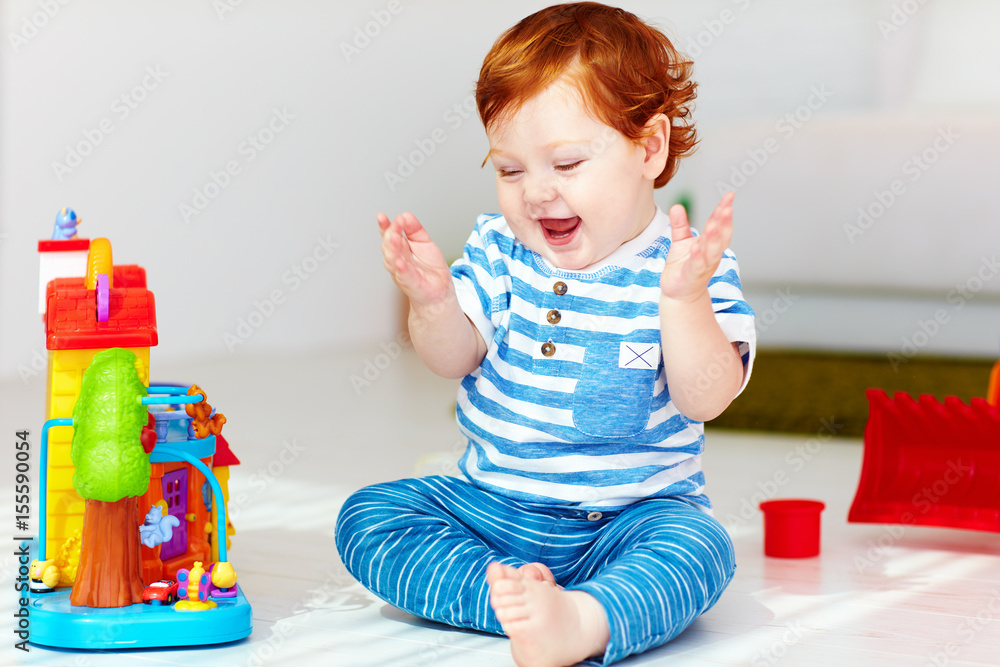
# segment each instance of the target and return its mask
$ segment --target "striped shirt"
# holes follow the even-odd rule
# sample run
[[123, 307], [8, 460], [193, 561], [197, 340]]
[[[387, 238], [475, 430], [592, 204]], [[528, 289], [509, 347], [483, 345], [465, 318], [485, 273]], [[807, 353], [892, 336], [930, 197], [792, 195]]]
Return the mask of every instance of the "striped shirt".
[[[469, 443], [458, 467], [476, 486], [523, 501], [601, 509], [619, 508], [648, 497], [682, 496], [709, 512], [711, 505], [704, 491], [701, 455], [704, 445], [703, 424], [679, 413], [670, 398], [660, 348], [660, 278], [670, 244], [669, 218], [659, 209], [647, 229], [600, 262], [580, 272], [560, 270], [518, 242], [501, 215], [481, 215], [462, 255], [451, 268], [460, 304], [487, 344], [487, 354], [477, 369], [463, 379], [459, 389], [457, 420]], [[751, 372], [756, 340], [752, 310], [743, 297], [735, 256], [727, 249], [708, 287], [717, 320], [730, 341], [738, 342], [745, 369], [744, 386]]]

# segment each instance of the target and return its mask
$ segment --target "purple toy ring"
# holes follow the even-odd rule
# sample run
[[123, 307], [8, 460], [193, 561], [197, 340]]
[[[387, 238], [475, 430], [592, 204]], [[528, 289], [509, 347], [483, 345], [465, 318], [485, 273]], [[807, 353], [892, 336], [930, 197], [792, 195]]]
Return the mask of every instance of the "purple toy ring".
[[97, 318], [97, 322], [107, 322], [109, 318], [109, 280], [107, 274], [98, 274], [96, 282]]

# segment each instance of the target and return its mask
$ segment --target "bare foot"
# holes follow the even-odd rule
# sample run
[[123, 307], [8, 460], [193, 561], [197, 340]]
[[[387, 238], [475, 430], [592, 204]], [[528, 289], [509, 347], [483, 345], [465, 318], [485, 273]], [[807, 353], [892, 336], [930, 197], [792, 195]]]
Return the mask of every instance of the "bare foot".
[[594, 597], [582, 591], [567, 591], [531, 576], [527, 576], [527, 572], [494, 562], [487, 568], [487, 580], [490, 586], [490, 601], [498, 620], [511, 641], [512, 656], [519, 667], [564, 667], [575, 664], [592, 656], [603, 654], [609, 640], [608, 621], [603, 608]]
[[556, 586], [555, 578], [550, 569], [544, 564], [537, 561], [532, 563], [527, 563], [517, 568], [524, 578], [547, 583]]

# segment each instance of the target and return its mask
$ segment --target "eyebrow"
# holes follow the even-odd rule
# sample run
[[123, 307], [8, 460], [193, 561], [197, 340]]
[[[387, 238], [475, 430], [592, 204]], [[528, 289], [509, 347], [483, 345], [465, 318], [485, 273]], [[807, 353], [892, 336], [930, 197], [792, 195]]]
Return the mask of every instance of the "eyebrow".
[[[553, 150], [568, 145], [588, 145], [592, 142], [589, 140], [557, 140], [545, 145], [543, 148], [549, 150]], [[484, 166], [491, 156], [495, 155], [499, 157], [504, 157], [508, 154], [501, 150], [491, 148], [486, 155], [481, 166]]]

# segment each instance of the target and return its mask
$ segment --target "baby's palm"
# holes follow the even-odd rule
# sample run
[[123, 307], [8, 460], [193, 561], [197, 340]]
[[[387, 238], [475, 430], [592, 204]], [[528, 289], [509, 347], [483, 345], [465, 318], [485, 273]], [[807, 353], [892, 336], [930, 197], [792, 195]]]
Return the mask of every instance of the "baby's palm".
[[411, 300], [418, 303], [433, 303], [445, 300], [452, 288], [451, 273], [442, 253], [416, 218], [410, 213], [405, 213], [390, 222], [386, 215], [379, 213], [378, 220], [383, 239], [382, 246], [385, 267], [390, 273], [394, 281]]
[[672, 207], [670, 211], [672, 238], [671, 245], [661, 279], [661, 288], [664, 295], [671, 299], [684, 300], [696, 298], [702, 294], [720, 262], [723, 253], [728, 246], [732, 235], [732, 209], [733, 193], [726, 193], [706, 223], [703, 233], [696, 237], [692, 234], [685, 210], [679, 205]]

